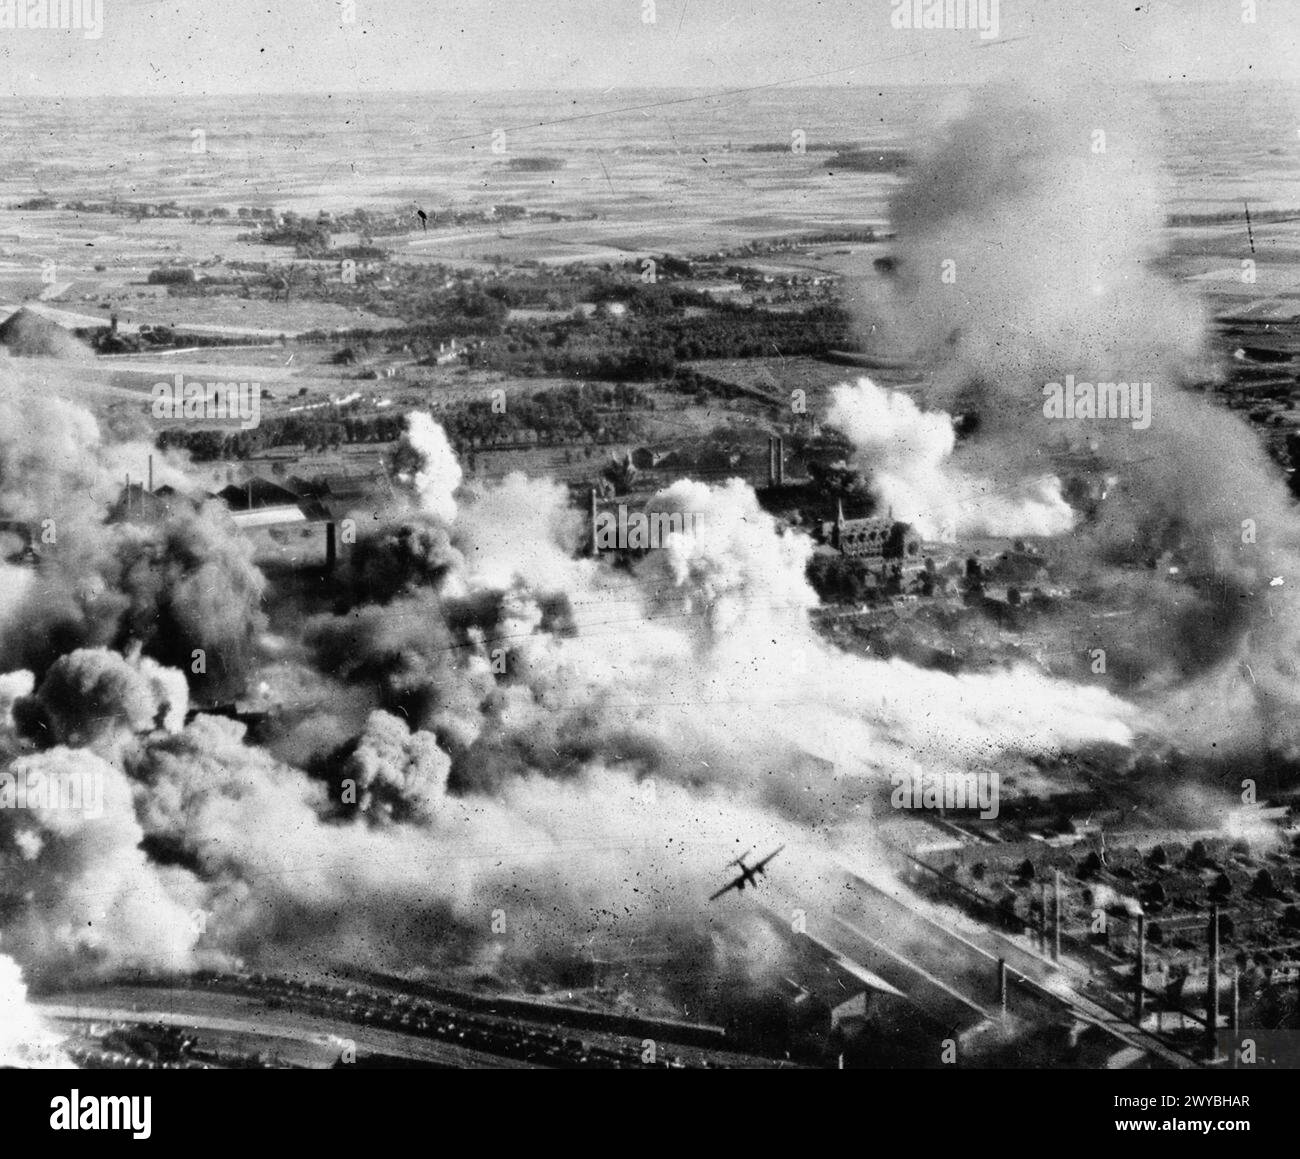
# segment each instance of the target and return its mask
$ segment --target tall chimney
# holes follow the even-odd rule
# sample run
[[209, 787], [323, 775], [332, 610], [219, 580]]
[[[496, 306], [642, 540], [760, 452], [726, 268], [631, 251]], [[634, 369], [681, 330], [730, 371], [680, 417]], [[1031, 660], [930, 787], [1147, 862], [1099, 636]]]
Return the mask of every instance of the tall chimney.
[[775, 486], [777, 482], [776, 441], [775, 437], [769, 436], [768, 444], [769, 442], [768, 482], [769, 486]]
[[1045, 880], [1040, 883], [1039, 893], [1040, 897], [1040, 913], [1038, 945], [1040, 953], [1046, 953], [1048, 946], [1048, 886]]
[[154, 489], [153, 458], [152, 453], [148, 457], [148, 490], [151, 494]]
[[1054, 906], [1053, 929], [1053, 949], [1052, 956], [1053, 960], [1059, 962], [1061, 957], [1062, 909], [1062, 880], [1061, 871], [1057, 868], [1055, 875], [1053, 902]]
[[598, 557], [599, 552], [597, 541], [596, 526], [597, 516], [597, 492], [593, 487], [590, 492], [590, 516], [591, 538], [591, 553], [592, 557]]
[[1206, 1021], [1206, 1053], [1209, 1061], [1216, 1061], [1218, 1057], [1217, 1036], [1220, 1007], [1219, 984], [1219, 968], [1220, 936], [1219, 905], [1216, 901], [1212, 906], [1208, 933], [1209, 941], [1209, 970], [1207, 982]]
[[1231, 1049], [1233, 1068], [1236, 1069], [1238, 1059], [1240, 1055], [1239, 1043], [1240, 1039], [1240, 967], [1234, 967], [1232, 981], [1230, 1017], [1230, 1027], [1232, 1032]]
[[1133, 984], [1133, 1023], [1140, 1027], [1142, 1023], [1144, 1010], [1144, 983], [1146, 964], [1146, 916], [1140, 913], [1137, 919], [1137, 943]]
[[1008, 999], [1008, 978], [1007, 965], [1005, 959], [998, 959], [998, 999], [1000, 1015], [1004, 1019], [1006, 1019]]
[[785, 483], [784, 458], [784, 441], [782, 436], [777, 436], [776, 441], [776, 483], [782, 487]]

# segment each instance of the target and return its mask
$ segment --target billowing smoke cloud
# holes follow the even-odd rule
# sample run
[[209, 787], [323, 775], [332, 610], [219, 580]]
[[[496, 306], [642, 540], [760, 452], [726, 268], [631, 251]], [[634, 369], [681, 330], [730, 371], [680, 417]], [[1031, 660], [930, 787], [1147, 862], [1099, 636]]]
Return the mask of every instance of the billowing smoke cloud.
[[82, 649], [63, 656], [51, 666], [35, 695], [18, 701], [12, 709], [21, 730], [45, 748], [56, 744], [89, 745], [120, 729], [135, 735], [158, 729], [175, 731], [182, 727], [188, 704], [188, 688], [183, 674], [137, 654], [129, 660], [106, 649]]
[[407, 427], [397, 449], [395, 465], [401, 480], [409, 484], [414, 492], [421, 510], [445, 523], [455, 519], [456, 509], [455, 493], [462, 480], [462, 471], [453, 449], [442, 427], [426, 412], [414, 412], [407, 417]]
[[[1161, 708], [1168, 730], [1188, 745], [1261, 746], [1291, 754], [1297, 749], [1297, 567], [1300, 527], [1257, 440], [1242, 422], [1185, 386], [1204, 375], [1204, 312], [1154, 268], [1163, 216], [1148, 117], [1108, 96], [1110, 85], [1078, 91], [1055, 85], [1040, 91], [1005, 85], [981, 92], [917, 169], [892, 206], [899, 247], [895, 325], [932, 366], [939, 406], [979, 414], [979, 432], [964, 455], [994, 480], [1026, 483], [1057, 471], [1062, 455], [1087, 458], [1096, 472], [1119, 480], [1093, 524], [1071, 538], [1070, 580], [1080, 591], [1118, 607], [1125, 614], [1090, 626], [1088, 638], [1062, 640], [1062, 652], [1105, 648], [1112, 677]], [[1044, 387], [1073, 375], [1075, 382], [1149, 383], [1153, 399], [1149, 426], [1139, 428], [1126, 417], [1057, 418], [1045, 413]]]
[[[145, 834], [137, 817], [131, 786], [123, 770], [90, 750], [58, 747], [13, 761], [7, 773], [23, 784], [74, 784], [82, 788], [82, 807], [69, 807], [64, 800], [27, 801], [27, 807], [0, 809], [0, 853], [4, 866], [3, 888], [6, 901], [5, 946], [23, 962], [56, 965], [65, 971], [141, 965], [175, 968], [187, 965], [199, 931], [192, 919], [202, 889], [186, 875], [153, 862], [140, 846]], [[83, 807], [91, 799], [97, 808]]]
[[892, 510], [895, 517], [912, 524], [923, 537], [934, 539], [960, 534], [1052, 536], [1070, 530], [1076, 515], [1061, 494], [1061, 481], [1054, 475], [1014, 482], [1009, 488], [991, 480], [968, 476], [952, 461], [957, 439], [951, 416], [941, 411], [923, 411], [906, 393], [883, 389], [864, 377], [855, 384], [834, 387], [828, 421], [843, 431], [855, 448], [855, 464], [864, 472], [881, 507]]
[[27, 993], [18, 964], [10, 957], [0, 954], [0, 1067], [67, 1069], [74, 1065], [61, 1050], [60, 1037], [28, 1002]]
[[3, 340], [0, 350], [0, 358], [11, 357], [27, 359], [45, 358], [80, 364], [90, 362], [94, 358], [91, 349], [62, 327], [30, 308], [24, 307], [0, 322], [0, 336]]
[[412, 732], [401, 719], [378, 710], [368, 720], [366, 728], [349, 757], [340, 766], [341, 777], [336, 798], [344, 807], [355, 803], [362, 813], [383, 820], [432, 822], [445, 798], [450, 761], [432, 733], [422, 731]]
[[[513, 477], [498, 486], [467, 487], [443, 430], [427, 415], [412, 415], [396, 458], [406, 498], [356, 554], [338, 613], [321, 616], [276, 655], [258, 632], [263, 583], [246, 544], [209, 508], [143, 526], [106, 522], [108, 447], [76, 407], [25, 444], [0, 430], [0, 515], [56, 522], [59, 544], [5, 621], [0, 748], [11, 776], [95, 779], [101, 811], [39, 806], [0, 811], [0, 906], [6, 950], [35, 971], [232, 963], [369, 962], [404, 968], [465, 961], [519, 971], [582, 953], [592, 939], [643, 930], [690, 972], [762, 969], [780, 948], [705, 899], [736, 852], [785, 842], [789, 874], [803, 877], [844, 825], [856, 857], [873, 848], [866, 816], [890, 776], [1004, 767], [1098, 743], [1128, 745], [1145, 716], [1095, 683], [1080, 688], [1023, 664], [958, 675], [839, 652], [812, 630], [808, 538], [779, 528], [744, 484], [675, 483], [651, 507], [691, 515], [687, 530], [625, 568], [577, 555], [579, 526], [561, 486]], [[902, 286], [918, 350], [932, 351], [942, 407], [981, 414], [980, 438], [956, 467], [949, 421], [863, 384], [839, 391], [836, 417], [850, 432], [883, 500], [920, 524], [938, 495], [970, 502], [957, 527], [1068, 526], [1052, 479], [1058, 443], [1082, 442], [1124, 481], [1118, 498], [1079, 542], [1078, 576], [1132, 585], [1135, 604], [1175, 616], [1175, 643], [1132, 682], [1197, 699], [1235, 660], [1259, 665], [1257, 683], [1290, 709], [1289, 640], [1263, 642], [1254, 595], [1293, 557], [1290, 515], [1243, 429], [1176, 390], [1199, 339], [1197, 316], [1146, 269], [1155, 190], [1127, 111], [1107, 121], [1107, 150], [1093, 151], [1095, 119], [1070, 106], [996, 93], [954, 129], [896, 203]], [[273, 697], [314, 684], [319, 719], [358, 721], [297, 768], [276, 749], [252, 744], [242, 723], [206, 714], [184, 722], [195, 647], [236, 678], [253, 651]], [[1060, 428], [1042, 415], [1042, 383], [1076, 378], [1150, 378], [1158, 387], [1152, 426]], [[1154, 547], [1174, 553], [1192, 581], [1175, 584], [1133, 562]], [[1238, 551], [1237, 516], [1259, 520], [1251, 552]], [[1231, 474], [1205, 478], [1203, 460], [1226, 450]], [[18, 992], [0, 958], [0, 996]]]
[[[748, 845], [788, 843], [789, 871], [817, 880], [807, 861], [827, 824], [861, 816], [890, 772], [962, 768], [1131, 738], [1132, 712], [1103, 691], [1046, 681], [1030, 668], [956, 676], [840, 654], [818, 638], [807, 617], [816, 600], [805, 577], [812, 542], [779, 529], [745, 484], [677, 483], [651, 504], [693, 518], [629, 571], [577, 554], [578, 526], [562, 487], [515, 478], [458, 495], [453, 519], [445, 503], [423, 504], [432, 471], [417, 457], [407, 478], [423, 509], [400, 508], [359, 567], [394, 554], [403, 526], [418, 526], [436, 550], [405, 553], [437, 565], [390, 567], [380, 603], [360, 603], [311, 624], [303, 659], [266, 665], [266, 681], [306, 679], [303, 661], [319, 665], [317, 712], [330, 716], [333, 695], [350, 718], [363, 691], [375, 708], [351, 740], [300, 769], [249, 743], [242, 724], [202, 714], [182, 727], [185, 700], [179, 674], [102, 649], [71, 651], [37, 681], [12, 677], [14, 769], [92, 770], [105, 784], [102, 817], [24, 813], [0, 832], [6, 894], [19, 898], [5, 932], [21, 961], [65, 970], [248, 960], [354, 959], [401, 967], [467, 960], [516, 972], [581, 955], [581, 943], [634, 926], [653, 932], [680, 961], [738, 970], [737, 939], [759, 952], [746, 969], [772, 966], [775, 948], [723, 920], [706, 900], [727, 860]], [[506, 914], [508, 936], [491, 927], [495, 912]], [[428, 454], [441, 454], [442, 436], [429, 437]]]
[[[953, 412], [978, 409], [984, 436], [995, 432], [1014, 439], [1029, 421], [1037, 430], [1026, 457], [1037, 458], [1042, 437], [1070, 433], [1043, 426], [1043, 385], [1069, 374], [1086, 381], [1157, 379], [1156, 423], [1181, 371], [1194, 364], [1201, 349], [1203, 318], [1196, 306], [1152, 268], [1163, 218], [1149, 122], [1128, 98], [1054, 84], [1049, 92], [1008, 84], [976, 92], [969, 110], [947, 127], [934, 150], [920, 160], [890, 207], [899, 238], [899, 329], [911, 336], [915, 353], [936, 369], [939, 405]], [[1085, 431], [1090, 439], [1121, 424], [1099, 424]]]
[[5, 566], [4, 573], [15, 581], [0, 600], [0, 651], [12, 665], [41, 673], [60, 656], [78, 647], [142, 648], [153, 659], [201, 677], [204, 688], [238, 681], [251, 657], [254, 637], [262, 625], [263, 577], [252, 561], [252, 550], [217, 505], [176, 502], [170, 512], [148, 523], [110, 518], [121, 487], [121, 447], [103, 443], [98, 425], [86, 409], [0, 367], [0, 518], [21, 526], [42, 555], [38, 583], [31, 568]]
[[6, 519], [38, 521], [55, 516], [74, 491], [92, 489], [98, 481], [94, 455], [87, 452], [98, 443], [99, 429], [92, 415], [80, 406], [37, 388], [0, 363], [0, 511]]

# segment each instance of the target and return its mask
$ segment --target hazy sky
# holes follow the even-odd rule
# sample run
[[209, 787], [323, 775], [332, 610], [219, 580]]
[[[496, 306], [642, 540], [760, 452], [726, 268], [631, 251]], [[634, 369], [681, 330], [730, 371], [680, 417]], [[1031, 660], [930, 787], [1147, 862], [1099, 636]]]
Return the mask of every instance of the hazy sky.
[[[531, 89], [690, 86], [738, 87], [780, 81], [873, 84], [980, 80], [1008, 69], [1102, 69], [1104, 76], [1151, 80], [1300, 79], [1300, 0], [1256, 0], [1257, 22], [1244, 24], [1242, 0], [999, 0], [997, 39], [982, 40], [976, 32], [943, 29], [899, 30], [890, 26], [891, 0], [653, 0], [654, 21], [647, 21], [648, 0], [102, 0], [102, 36], [88, 40], [81, 31], [0, 27], [0, 94], [83, 96], [120, 93], [181, 94], [302, 91]], [[0, 0], [0, 26], [7, 7], [47, 6], [51, 0]]]

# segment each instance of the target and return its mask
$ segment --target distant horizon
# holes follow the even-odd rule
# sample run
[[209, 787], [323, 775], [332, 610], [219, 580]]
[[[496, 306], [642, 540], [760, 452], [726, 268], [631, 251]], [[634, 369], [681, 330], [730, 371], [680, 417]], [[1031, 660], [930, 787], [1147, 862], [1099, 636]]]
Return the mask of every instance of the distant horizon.
[[[738, 87], [694, 84], [619, 86], [612, 87], [571, 85], [562, 87], [445, 89], [366, 88], [354, 89], [294, 89], [229, 92], [181, 93], [111, 91], [77, 94], [0, 94], [0, 101], [29, 103], [97, 98], [167, 102], [182, 100], [262, 100], [268, 97], [333, 97], [392, 96], [431, 97], [499, 96], [513, 98], [540, 95], [602, 95], [675, 92], [722, 96], [789, 89], [838, 91], [843, 89], [884, 90], [977, 88], [996, 81], [955, 81], [919, 80], [906, 82], [821, 84], [776, 81]], [[1300, 78], [1249, 76], [1237, 78], [1202, 79], [1196, 78], [1136, 80], [1126, 87], [1140, 88], [1223, 87], [1271, 86], [1300, 89]]]
[[1238, 5], [1212, 0], [1136, 4], [1105, 10], [1064, 0], [998, 0], [995, 36], [970, 28], [896, 28], [891, 0], [790, 0], [759, 11], [747, 0], [452, 0], [431, 7], [426, 0], [280, 0], [270, 10], [258, 0], [102, 0], [102, 23], [91, 36], [78, 28], [0, 28], [0, 86], [6, 95], [28, 98], [217, 95], [533, 92], [741, 88], [770, 76], [800, 84], [838, 75], [851, 86], [968, 86], [1008, 75], [1100, 85], [1267, 80], [1290, 82], [1300, 76], [1300, 5], [1260, 1], [1249, 23]]

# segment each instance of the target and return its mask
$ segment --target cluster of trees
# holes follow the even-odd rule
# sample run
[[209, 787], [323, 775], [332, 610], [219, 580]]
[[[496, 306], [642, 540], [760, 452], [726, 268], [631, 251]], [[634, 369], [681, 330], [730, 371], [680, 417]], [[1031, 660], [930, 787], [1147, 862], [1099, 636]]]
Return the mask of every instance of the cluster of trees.
[[[372, 261], [378, 252], [364, 245], [329, 251], [330, 265], [321, 267], [301, 266], [293, 270], [293, 292], [298, 299], [349, 305], [377, 314], [398, 317], [410, 324], [399, 334], [403, 341], [425, 342], [424, 354], [436, 353], [438, 342], [449, 339], [501, 333], [511, 305], [493, 283], [482, 283], [461, 277], [441, 266], [423, 270], [387, 265], [381, 269], [355, 269], [355, 281], [345, 282], [341, 280], [341, 261], [350, 258], [360, 263]], [[400, 336], [396, 330], [382, 331], [389, 339]], [[355, 334], [361, 336], [368, 332], [359, 329]]]
[[830, 305], [818, 305], [802, 311], [778, 313], [727, 304], [706, 316], [675, 317], [652, 338], [657, 341], [670, 342], [675, 358], [682, 360], [808, 355], [817, 356], [829, 349], [851, 348], [855, 344], [849, 317], [841, 307]]
[[132, 353], [140, 350], [184, 346], [227, 347], [245, 345], [247, 341], [237, 336], [179, 333], [167, 326], [151, 326], [144, 325], [136, 333], [125, 333], [112, 327], [100, 327], [93, 329], [79, 329], [74, 332], [78, 337], [88, 342], [98, 353], [107, 354]]
[[[633, 410], [653, 408], [653, 401], [636, 388], [621, 384], [586, 384], [509, 399], [504, 411], [489, 398], [456, 404], [439, 415], [451, 441], [460, 448], [501, 439], [516, 439], [533, 430], [541, 443], [572, 441], [628, 441], [637, 432]], [[168, 428], [155, 437], [159, 449], [185, 449], [196, 462], [242, 460], [274, 447], [301, 446], [310, 451], [325, 451], [349, 444], [392, 442], [399, 438], [406, 424], [403, 413], [361, 414], [356, 402], [348, 406], [264, 419], [260, 425], [249, 430]]]
[[540, 442], [584, 441], [626, 441], [634, 435], [636, 424], [631, 410], [652, 408], [653, 402], [637, 389], [624, 384], [610, 385], [582, 384], [510, 399], [504, 413], [487, 399], [449, 408], [440, 418], [453, 443], [462, 446], [484, 441], [523, 435], [527, 431], [536, 431]]
[[[800, 311], [777, 312], [731, 303], [719, 303], [684, 283], [669, 281], [645, 282], [629, 271], [581, 270], [557, 274], [516, 272], [489, 279], [470, 279], [449, 269], [386, 266], [381, 277], [373, 271], [358, 271], [356, 283], [344, 284], [330, 271], [303, 270], [293, 289], [299, 298], [339, 301], [402, 318], [412, 323], [401, 335], [389, 331], [389, 340], [401, 338], [419, 358], [434, 358], [441, 344], [453, 338], [484, 338], [470, 358], [474, 365], [522, 376], [558, 375], [613, 381], [650, 381], [672, 379], [678, 361], [731, 358], [812, 355], [855, 346], [849, 317], [839, 306], [821, 303]], [[510, 309], [569, 310], [566, 318], [508, 322]], [[580, 303], [596, 303], [594, 314], [580, 309]], [[319, 228], [315, 223], [301, 223], [308, 230]]]
[[694, 396], [694, 401], [700, 405], [705, 405], [714, 397], [728, 399], [742, 396], [743, 392], [734, 385], [709, 375], [700, 372], [692, 367], [678, 365], [675, 370], [673, 377], [663, 385], [677, 393]]
[[414, 210], [388, 211], [359, 208], [337, 214], [332, 219], [334, 230], [342, 232], [358, 232], [373, 237], [408, 233], [422, 224], [426, 228], [472, 224], [481, 224], [504, 220], [519, 220], [530, 216], [537, 216], [552, 220], [564, 219], [562, 215], [548, 213], [532, 215], [526, 206], [507, 203], [480, 208], [450, 209], [427, 209], [422, 223]]
[[679, 360], [815, 355], [853, 343], [848, 315], [838, 307], [820, 305], [801, 312], [777, 313], [736, 306], [720, 306], [706, 315], [686, 316], [680, 313], [646, 316], [630, 312], [624, 318], [578, 317], [546, 325], [511, 325], [474, 351], [472, 361], [478, 366], [518, 375], [563, 375], [619, 381], [650, 381], [674, 378]]
[[[806, 571], [809, 582], [824, 604], [860, 604], [909, 592], [925, 597], [941, 594], [954, 594], [959, 588], [954, 578], [937, 570], [932, 560], [925, 560], [925, 569], [912, 577], [905, 578], [900, 565], [891, 563], [869, 565], [867, 561], [834, 553], [818, 552], [810, 558]], [[978, 598], [982, 592], [969, 582], [963, 590], [970, 596]]]
[[[199, 206], [182, 207], [175, 199], [164, 202], [125, 201], [115, 197], [106, 201], [71, 199], [63, 202], [47, 197], [31, 198], [15, 207], [21, 209], [51, 209], [58, 208], [85, 214], [98, 213], [141, 218], [177, 218], [186, 217], [196, 221], [204, 219], [223, 221], [235, 216], [229, 208], [219, 205], [206, 208]], [[238, 207], [236, 213], [240, 220], [275, 219], [276, 211], [269, 207]]]
[[[806, 574], [810, 584], [823, 603], [859, 604], [880, 594], [880, 586], [863, 561], [838, 554], [818, 552], [811, 557], [807, 565]], [[898, 591], [896, 580], [892, 590]]]
[[310, 451], [328, 450], [350, 443], [390, 442], [399, 437], [404, 427], [404, 415], [388, 413], [370, 416], [357, 415], [354, 408], [329, 408], [315, 413], [266, 418], [260, 425], [249, 430], [170, 428], [160, 432], [155, 440], [161, 450], [175, 448], [187, 451], [195, 461], [241, 460], [273, 447], [301, 445]]
[[193, 285], [197, 279], [193, 269], [187, 267], [169, 266], [157, 268], [151, 271], [146, 279], [148, 284], [176, 286]]
[[459, 285], [450, 290], [434, 292], [427, 295], [419, 312], [420, 321], [408, 331], [408, 343], [418, 358], [433, 358], [438, 353], [440, 344], [453, 338], [491, 336], [501, 333], [509, 308], [496, 297], [473, 285]]
[[670, 349], [646, 341], [639, 336], [596, 324], [566, 325], [557, 327], [511, 326], [501, 335], [486, 341], [468, 355], [469, 364], [520, 376], [540, 376], [559, 375], [583, 379], [597, 379], [617, 382], [658, 380], [672, 377], [676, 364]]
[[[343, 284], [332, 270], [305, 280], [300, 296], [352, 305], [360, 303], [375, 312], [394, 315], [417, 324], [425, 323], [459, 295], [486, 295], [500, 304], [502, 320], [510, 309], [576, 310], [581, 303], [624, 303], [633, 314], [670, 314], [690, 306], [712, 307], [710, 297], [679, 283], [642, 281], [642, 267], [635, 262], [621, 271], [585, 268], [557, 269], [539, 266], [504, 271], [485, 277], [439, 265], [386, 264], [382, 270], [358, 270], [355, 283]], [[673, 259], [661, 259], [656, 266], [657, 275], [668, 276], [675, 267]], [[330, 257], [358, 256], [334, 249]]]
[[300, 218], [286, 218], [283, 223], [264, 230], [258, 234], [242, 235], [240, 239], [272, 245], [293, 247], [297, 256], [306, 257], [333, 256], [331, 252], [331, 229], [327, 223]]

